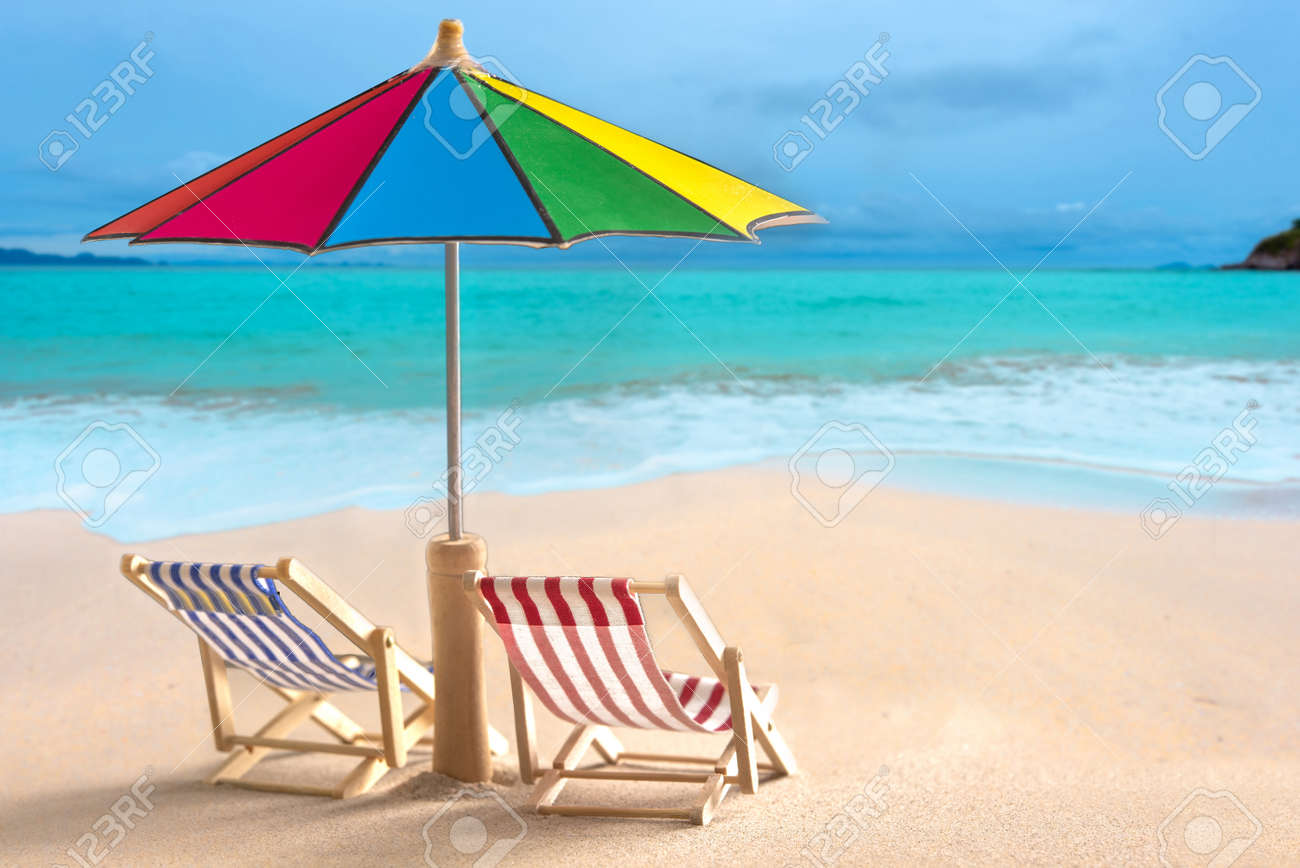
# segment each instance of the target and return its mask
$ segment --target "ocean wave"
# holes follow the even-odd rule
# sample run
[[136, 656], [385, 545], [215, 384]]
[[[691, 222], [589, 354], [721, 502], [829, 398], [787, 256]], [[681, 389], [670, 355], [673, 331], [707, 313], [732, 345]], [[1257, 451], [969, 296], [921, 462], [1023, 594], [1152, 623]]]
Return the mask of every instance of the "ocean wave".
[[[1171, 476], [1195, 460], [1220, 432], [1248, 411], [1258, 440], [1228, 468], [1228, 483], [1276, 486], [1300, 479], [1294, 432], [1300, 429], [1300, 364], [1284, 361], [1092, 358], [1080, 356], [999, 356], [944, 363], [930, 377], [859, 382], [798, 376], [632, 381], [561, 399], [467, 410], [464, 442], [472, 444], [509, 412], [519, 439], [493, 464], [480, 489], [520, 493], [626, 484], [677, 472], [702, 470], [772, 459], [786, 460], [833, 422], [864, 425], [901, 463], [916, 455], [985, 457]], [[56, 480], [60, 458], [90, 427], [125, 425], [157, 456], [158, 468], [103, 529], [124, 540], [288, 518], [351, 504], [397, 509], [434, 492], [445, 452], [441, 408], [385, 410], [356, 411], [307, 405], [268, 394], [245, 393], [185, 401], [124, 395], [27, 397], [0, 406], [0, 432], [5, 444], [0, 512], [63, 506]]]

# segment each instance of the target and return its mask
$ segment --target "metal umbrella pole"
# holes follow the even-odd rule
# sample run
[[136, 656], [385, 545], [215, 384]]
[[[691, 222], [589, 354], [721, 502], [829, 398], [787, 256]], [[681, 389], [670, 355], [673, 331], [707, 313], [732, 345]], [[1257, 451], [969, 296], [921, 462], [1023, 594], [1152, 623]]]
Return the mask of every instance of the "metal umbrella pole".
[[451, 540], [459, 540], [462, 534], [461, 473], [461, 411], [459, 293], [459, 242], [448, 242], [445, 246], [446, 415], [447, 443], [447, 505], [448, 535]]
[[433, 639], [434, 676], [437, 701], [435, 705], [433, 770], [466, 782], [489, 781], [492, 772], [483, 667], [482, 618], [464, 592], [463, 575], [468, 570], [486, 570], [487, 548], [481, 536], [463, 531], [462, 519], [461, 432], [459, 309], [459, 243], [445, 243], [445, 263], [447, 458], [448, 470], [446, 478], [448, 533], [431, 538], [426, 549], [427, 575]]

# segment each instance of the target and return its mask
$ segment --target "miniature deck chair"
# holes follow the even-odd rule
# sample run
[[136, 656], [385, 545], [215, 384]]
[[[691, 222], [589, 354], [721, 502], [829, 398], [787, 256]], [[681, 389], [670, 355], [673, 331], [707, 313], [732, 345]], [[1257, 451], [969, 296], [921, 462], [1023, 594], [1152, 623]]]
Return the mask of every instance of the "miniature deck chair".
[[[760, 771], [782, 775], [796, 773], [795, 759], [771, 719], [778, 693], [774, 685], [755, 688], [747, 681], [741, 650], [724, 642], [683, 576], [671, 576], [660, 583], [606, 578], [550, 577], [487, 577], [476, 571], [464, 575], [467, 593], [504, 642], [509, 659], [521, 780], [536, 784], [528, 806], [541, 814], [671, 818], [706, 825], [731, 785], [747, 793], [757, 792]], [[702, 788], [689, 808], [640, 808], [554, 804], [566, 782], [572, 779], [696, 783]], [[638, 594], [664, 594], [700, 650], [714, 677], [695, 677], [664, 670], [655, 660]], [[627, 752], [609, 730], [611, 726], [707, 733], [727, 733], [727, 746], [717, 758]], [[539, 768], [529, 690], [553, 714], [576, 725], [548, 769]], [[610, 768], [578, 768], [584, 754], [593, 746]], [[703, 770], [650, 769], [647, 764], [705, 765]], [[762, 747], [771, 763], [758, 762], [756, 743]]]
[[[132, 553], [122, 557], [121, 573], [197, 633], [216, 750], [234, 753], [207, 781], [269, 791], [347, 798], [367, 792], [390, 768], [405, 766], [408, 750], [420, 743], [430, 744], [434, 715], [434, 682], [430, 671], [395, 642], [391, 628], [375, 626], [300, 562], [284, 557], [275, 567], [151, 561]], [[361, 761], [332, 789], [247, 780], [242, 777], [273, 750], [355, 756]], [[227, 667], [245, 670], [290, 704], [250, 736], [235, 732]], [[278, 586], [289, 588], [363, 653], [348, 655], [333, 655], [318, 634], [290, 613]], [[377, 692], [382, 732], [370, 734], [329, 701], [329, 694], [344, 691]], [[334, 741], [311, 741], [287, 738], [300, 725], [310, 720], [327, 731]], [[403, 720], [401, 692], [404, 686], [420, 700], [420, 706]], [[508, 744], [493, 730], [493, 749], [504, 754]]]

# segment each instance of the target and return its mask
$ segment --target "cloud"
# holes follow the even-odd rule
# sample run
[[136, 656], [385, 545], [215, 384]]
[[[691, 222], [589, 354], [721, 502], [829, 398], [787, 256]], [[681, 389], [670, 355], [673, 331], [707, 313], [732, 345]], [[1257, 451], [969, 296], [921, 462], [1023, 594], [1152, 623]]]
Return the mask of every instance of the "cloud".
[[1078, 99], [1096, 88], [1096, 71], [1080, 65], [1058, 62], [1036, 62], [1017, 65], [997, 63], [967, 63], [950, 65], [910, 78], [899, 75], [893, 102], [910, 103], [915, 106], [928, 106], [952, 112], [973, 113], [995, 112], [1002, 117], [1030, 114], [1053, 114], [1069, 109]]
[[1069, 213], [1081, 211], [1085, 208], [1085, 203], [1079, 201], [1074, 202], [1063, 202], [1055, 205], [1055, 211], [1059, 213]]
[[[996, 59], [965, 59], [925, 67], [925, 57], [909, 52], [903, 38], [890, 43], [889, 75], [864, 98], [874, 127], [917, 132], [998, 124], [1018, 118], [1064, 114], [1090, 100], [1107, 98], [1113, 78], [1099, 59], [1117, 49], [1120, 36], [1106, 28], [1087, 28], [1060, 38], [1040, 41], [1023, 56], [996, 55]], [[717, 91], [711, 105], [720, 110], [748, 109], [762, 115], [797, 119], [833, 85], [833, 77], [813, 77], [806, 74], [795, 82], [787, 78]]]

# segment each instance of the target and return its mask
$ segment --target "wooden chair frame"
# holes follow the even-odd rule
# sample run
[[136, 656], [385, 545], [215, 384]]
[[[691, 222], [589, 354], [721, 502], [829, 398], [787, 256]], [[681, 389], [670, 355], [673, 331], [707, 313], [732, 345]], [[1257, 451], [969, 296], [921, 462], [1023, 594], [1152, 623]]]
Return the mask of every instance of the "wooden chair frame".
[[[743, 793], [757, 793], [761, 771], [773, 777], [797, 774], [797, 762], [771, 717], [779, 694], [773, 684], [754, 691], [747, 678], [741, 648], [726, 644], [683, 575], [674, 574], [661, 581], [631, 581], [630, 588], [634, 593], [665, 596], [713, 672], [726, 686], [731, 706], [732, 729], [726, 747], [717, 758], [626, 751], [608, 726], [579, 724], [571, 731], [548, 768], [541, 768], [538, 758], [531, 692], [512, 663], [509, 667], [521, 781], [535, 785], [527, 806], [540, 815], [678, 819], [706, 826], [731, 786], [739, 786]], [[603, 805], [558, 805], [554, 803], [567, 782], [576, 779], [700, 784], [701, 789], [689, 808], [628, 808]], [[483, 572], [470, 570], [462, 576], [466, 591], [490, 626], [496, 619], [478, 588]], [[585, 754], [592, 747], [604, 761], [600, 766], [578, 768]], [[697, 770], [672, 770], [645, 768], [646, 764], [705, 767]], [[759, 762], [757, 746], [761, 746], [769, 761]]]
[[[427, 668], [395, 642], [392, 628], [376, 626], [295, 558], [281, 558], [275, 567], [261, 567], [259, 577], [272, 579], [291, 590], [363, 653], [375, 663], [381, 732], [371, 734], [329, 701], [329, 694], [289, 689], [261, 682], [289, 705], [249, 736], [235, 731], [227, 664], [204, 640], [198, 642], [216, 750], [233, 754], [207, 781], [265, 791], [346, 798], [366, 793], [390, 769], [405, 766], [408, 751], [419, 744], [431, 745], [434, 716], [434, 678]], [[295, 785], [243, 779], [246, 774], [273, 750], [361, 757], [359, 763], [333, 788]], [[120, 564], [124, 576], [184, 623], [183, 615], [176, 611], [165, 593], [149, 578], [147, 558], [127, 553]], [[334, 741], [293, 740], [287, 736], [308, 719], [326, 731]], [[404, 719], [400, 686], [405, 685], [421, 704]], [[507, 746], [504, 737], [491, 729], [494, 752], [505, 754]]]

